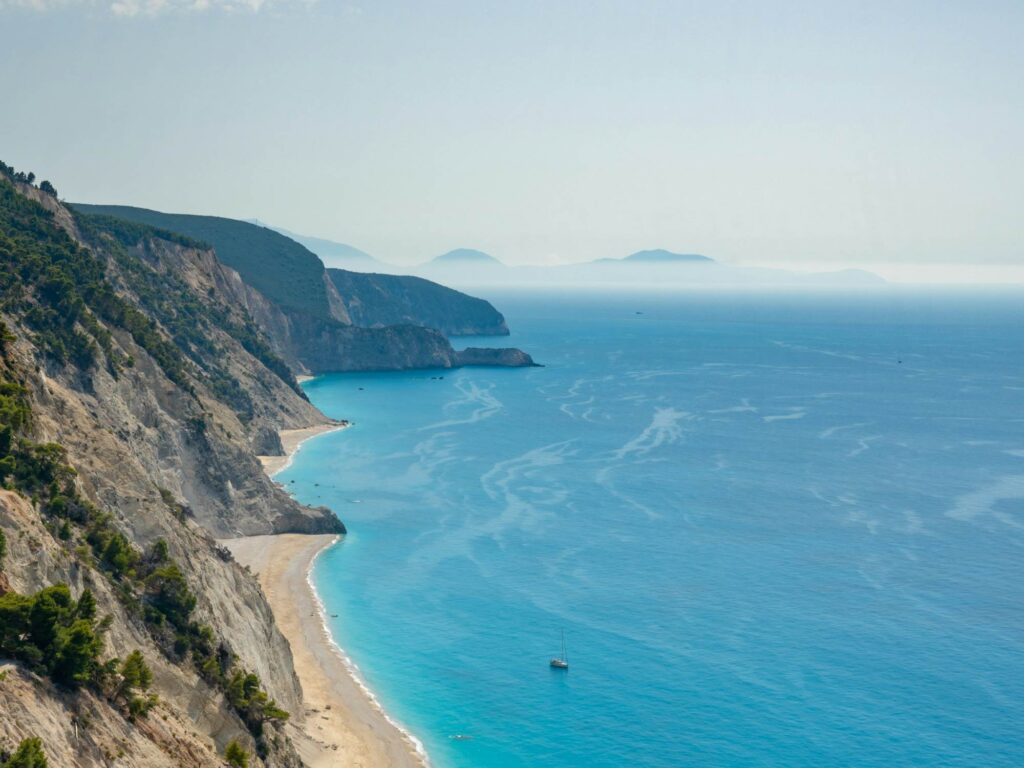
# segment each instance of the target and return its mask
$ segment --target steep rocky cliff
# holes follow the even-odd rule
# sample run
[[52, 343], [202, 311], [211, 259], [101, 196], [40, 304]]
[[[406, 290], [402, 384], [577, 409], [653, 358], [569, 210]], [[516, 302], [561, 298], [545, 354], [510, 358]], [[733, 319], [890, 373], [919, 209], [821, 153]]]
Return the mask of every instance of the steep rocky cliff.
[[329, 268], [327, 272], [344, 303], [348, 315], [355, 325], [371, 327], [411, 324], [436, 329], [448, 336], [483, 335], [508, 335], [509, 331], [504, 318], [488, 301], [474, 297], [419, 277], [382, 274], [369, 274]]
[[[252, 755], [250, 765], [298, 766], [284, 712], [301, 712], [301, 694], [287, 645], [254, 578], [217, 545], [214, 536], [292, 531], [343, 532], [343, 525], [328, 511], [301, 507], [265, 477], [252, 451], [278, 429], [328, 421], [298, 391], [291, 372], [233, 296], [239, 278], [206, 248], [171, 233], [76, 218], [50, 194], [0, 175], [0, 483], [0, 604], [0, 753], [28, 736], [43, 735], [51, 766], [217, 766], [228, 742], [235, 740]], [[153, 679], [135, 694], [124, 660], [138, 650]], [[68, 597], [46, 591], [65, 583]]]
[[314, 254], [274, 230], [246, 222], [214, 217], [168, 214], [134, 207], [74, 204], [74, 209], [86, 219], [98, 217], [109, 224], [115, 220], [152, 226], [209, 244], [235, 274], [222, 286], [239, 306], [243, 306], [268, 337], [276, 353], [297, 371], [307, 373], [502, 364], [532, 365], [529, 355], [496, 350], [465, 359], [453, 350], [444, 335], [497, 335], [509, 332], [503, 318], [489, 303], [420, 279], [343, 272], [331, 276]]
[[174, 232], [208, 244], [215, 248], [220, 262], [240, 273], [246, 282], [285, 310], [297, 310], [316, 317], [331, 318], [344, 322], [349, 320], [332, 300], [330, 280], [325, 279], [323, 265], [317, 256], [288, 238], [272, 230], [246, 222], [220, 217], [165, 213], [131, 206], [106, 206], [75, 203], [72, 207], [81, 213], [111, 217]]
[[530, 356], [520, 350], [513, 348], [498, 349], [469, 347], [456, 353], [456, 364], [463, 366], [486, 366], [517, 367], [532, 366], [536, 365]]

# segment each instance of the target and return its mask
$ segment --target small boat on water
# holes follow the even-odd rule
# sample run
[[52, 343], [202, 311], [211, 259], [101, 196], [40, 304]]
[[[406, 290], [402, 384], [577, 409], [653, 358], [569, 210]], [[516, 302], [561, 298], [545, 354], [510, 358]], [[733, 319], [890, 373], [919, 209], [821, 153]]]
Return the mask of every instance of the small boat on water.
[[566, 650], [564, 634], [564, 629], [561, 635], [561, 654], [559, 657], [551, 659], [550, 663], [550, 667], [557, 669], [563, 669], [567, 670], [569, 666], [568, 658]]

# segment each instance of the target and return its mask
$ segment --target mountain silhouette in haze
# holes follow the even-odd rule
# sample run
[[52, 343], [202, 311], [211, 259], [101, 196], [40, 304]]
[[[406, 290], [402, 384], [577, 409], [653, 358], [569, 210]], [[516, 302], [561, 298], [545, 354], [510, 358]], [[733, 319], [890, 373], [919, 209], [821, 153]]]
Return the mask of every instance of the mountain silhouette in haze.
[[503, 263], [496, 258], [484, 252], [478, 250], [466, 248], [458, 248], [433, 258], [428, 264], [441, 265], [463, 264], [470, 263], [476, 265], [504, 266]]
[[327, 266], [352, 270], [360, 272], [387, 272], [389, 267], [375, 257], [364, 251], [348, 244], [327, 239], [299, 234], [280, 227], [271, 226], [253, 218], [251, 222], [277, 232], [300, 244], [321, 258]]
[[621, 260], [625, 262], [666, 263], [693, 262], [711, 262], [715, 261], [709, 257], [699, 254], [683, 253], [677, 253], [669, 251], [665, 249], [653, 249], [651, 250], [641, 250], [630, 255]]
[[693, 264], [697, 263], [708, 264], [715, 263], [714, 259], [700, 254], [671, 252], [665, 249], [652, 249], [638, 251], [622, 258], [607, 257], [595, 260], [584, 264], [599, 264], [603, 265], [612, 264], [632, 265], [647, 264]]

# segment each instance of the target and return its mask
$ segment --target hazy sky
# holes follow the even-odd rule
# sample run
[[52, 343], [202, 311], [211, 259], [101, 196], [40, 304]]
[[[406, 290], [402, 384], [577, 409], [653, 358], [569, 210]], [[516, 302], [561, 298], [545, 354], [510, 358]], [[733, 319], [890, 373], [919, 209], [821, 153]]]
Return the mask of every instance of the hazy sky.
[[387, 260], [411, 263], [458, 246], [479, 247], [513, 264], [584, 260], [656, 247], [701, 252], [729, 262], [824, 267], [858, 265], [894, 276], [924, 273], [922, 264], [969, 264], [961, 278], [1024, 271], [1024, 2], [1004, 2], [484, 2], [347, 2], [284, 0], [0, 0], [0, 159], [53, 180], [65, 199], [261, 219], [298, 232], [345, 241]]

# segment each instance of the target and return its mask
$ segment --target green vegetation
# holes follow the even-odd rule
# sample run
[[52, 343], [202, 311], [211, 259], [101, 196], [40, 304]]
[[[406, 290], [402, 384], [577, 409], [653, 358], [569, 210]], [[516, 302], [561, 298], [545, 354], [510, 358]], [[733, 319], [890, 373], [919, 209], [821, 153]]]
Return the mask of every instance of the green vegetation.
[[[175, 336], [173, 344], [152, 318], [120, 296], [106, 276], [106, 264], [70, 239], [42, 206], [19, 195], [10, 180], [22, 178], [0, 163], [0, 311], [16, 315], [32, 333], [35, 346], [52, 359], [88, 372], [103, 355], [113, 375], [132, 362], [114, 352], [111, 336], [102, 323], [127, 331], [163, 368], [167, 376], [188, 391], [193, 361], [229, 388], [228, 374], [210, 361], [222, 352], [190, 326], [224, 328], [298, 389], [290, 372], [270, 351], [254, 329], [218, 305], [191, 299], [193, 293], [126, 252], [128, 245], [161, 236], [146, 228], [86, 222], [89, 237], [103, 238], [103, 248], [117, 264], [128, 292], [141, 297], [139, 304]], [[112, 516], [81, 495], [63, 446], [32, 440], [33, 419], [28, 394], [6, 356], [14, 337], [0, 321], [0, 484], [29, 498], [41, 514], [47, 529], [81, 562], [105, 575], [128, 614], [144, 624], [163, 654], [176, 663], [189, 663], [212, 685], [220, 689], [255, 738], [261, 755], [266, 751], [265, 724], [289, 717], [262, 689], [259, 678], [241, 667], [229, 647], [193, 617], [197, 601], [165, 541], [157, 541], [144, 553], [118, 529]], [[0, 656], [11, 658], [69, 690], [88, 687], [123, 707], [129, 718], [144, 717], [157, 700], [149, 691], [153, 674], [138, 650], [124, 660], [100, 658], [111, 617], [98, 619], [96, 597], [87, 589], [76, 601], [65, 584], [55, 584], [29, 596], [11, 592], [0, 596]], [[164, 301], [188, 297], [181, 315], [162, 313], [160, 290], [173, 292]], [[162, 500], [182, 519], [188, 512], [164, 490]], [[204, 435], [206, 423], [197, 416], [192, 426], [196, 436]], [[25, 747], [23, 759], [32, 760], [37, 744]], [[6, 539], [0, 537], [0, 560], [6, 552]], [[219, 396], [230, 398], [230, 392], [214, 387]], [[38, 764], [2, 762], [0, 767]], [[166, 232], [173, 242], [191, 242]]]
[[88, 370], [96, 364], [99, 350], [103, 351], [112, 374], [128, 363], [113, 351], [110, 334], [99, 321], [127, 330], [136, 342], [154, 358], [172, 381], [191, 391], [184, 360], [179, 350], [164, 337], [154, 323], [117, 294], [106, 280], [103, 263], [87, 250], [79, 246], [53, 222], [52, 215], [41, 206], [19, 194], [8, 180], [0, 178], [0, 310], [19, 315], [33, 332], [35, 345], [58, 362]]
[[103, 662], [100, 658], [103, 648], [103, 636], [109, 625], [110, 618], [97, 622], [95, 597], [87, 589], [76, 602], [65, 584], [57, 584], [27, 596], [12, 592], [0, 596], [0, 655], [20, 661], [33, 671], [48, 676], [57, 684], [72, 690], [85, 686], [124, 706], [130, 719], [143, 718], [158, 701], [157, 695], [146, 693], [152, 682], [152, 673], [139, 650], [133, 651], [119, 668], [117, 658]]
[[[255, 737], [261, 738], [265, 722], [285, 720], [289, 716], [262, 690], [259, 678], [238, 666], [232, 653], [207, 626], [198, 624], [192, 617], [197, 601], [176, 562], [170, 558], [167, 544], [160, 539], [143, 555], [113, 524], [112, 517], [79, 495], [70, 481], [75, 472], [66, 465], [57, 465], [56, 472], [68, 479], [62, 488], [56, 479], [38, 492], [40, 506], [54, 530], [68, 529], [70, 542], [85, 541], [76, 551], [108, 577], [129, 613], [141, 619], [158, 645], [170, 659], [181, 664], [190, 660], [204, 679], [222, 691]], [[75, 602], [65, 585], [56, 585], [29, 597], [10, 592], [0, 598], [0, 654], [21, 660], [33, 669], [72, 689], [87, 684], [126, 705], [130, 718], [144, 716], [157, 700], [155, 696], [145, 694], [153, 677], [139, 654], [132, 653], [120, 668], [121, 683], [111, 689], [110, 681], [118, 670], [117, 659], [101, 664], [103, 622], [96, 623], [96, 601], [88, 590]]]
[[205, 372], [207, 385], [218, 399], [232, 407], [243, 420], [250, 420], [254, 412], [251, 398], [225, 365], [225, 349], [215, 341], [214, 329], [220, 329], [235, 340], [300, 395], [305, 396], [287, 365], [272, 350], [250, 318], [209, 297], [200, 296], [173, 273], [157, 270], [146, 261], [154, 259], [148, 250], [153, 239], [166, 240], [186, 247], [205, 248], [205, 244], [168, 231], [107, 216], [96, 216], [76, 213], [76, 220], [83, 235], [114, 258], [128, 290], [136, 296], [140, 307], [169, 333], [178, 349]]
[[[36, 178], [34, 173], [16, 172], [14, 168], [7, 165], [0, 160], [0, 175], [10, 180], [32, 185]], [[40, 181], [39, 188], [43, 193], [55, 198], [59, 197], [57, 191], [51, 182], [47, 180]]]
[[7, 549], [7, 545], [6, 536], [1, 528], [0, 530], [0, 570], [2, 570], [3, 565], [3, 561], [6, 555]]
[[361, 273], [331, 268], [326, 271], [338, 292], [344, 298], [350, 318], [355, 325], [369, 327], [410, 324], [436, 329], [447, 335], [508, 334], [504, 318], [489, 302], [419, 277]]
[[26, 597], [12, 591], [0, 596], [0, 655], [18, 660], [34, 671], [47, 675], [60, 685], [73, 689], [88, 684], [101, 688], [107, 668], [98, 660], [103, 647], [102, 627], [98, 627], [94, 616], [86, 619], [80, 610], [80, 603], [72, 598], [68, 586], [58, 583]]
[[[102, 349], [108, 369], [114, 375], [135, 362], [114, 350], [111, 335], [102, 323], [128, 331], [137, 344], [147, 351], [172, 381], [193, 394], [190, 361], [202, 369], [213, 395], [233, 408], [244, 421], [253, 416], [252, 399], [226, 367], [224, 349], [213, 341], [212, 327], [222, 328], [301, 396], [302, 392], [287, 365], [273, 352], [250, 319], [218, 303], [201, 301], [178, 276], [159, 273], [127, 248], [157, 237], [187, 247], [203, 247], [202, 243], [175, 233], [109, 217], [78, 216], [79, 227], [100, 253], [111, 253], [130, 292], [138, 297], [139, 308], [120, 296], [107, 277], [104, 262], [77, 244], [52, 221], [52, 215], [41, 206], [17, 193], [10, 181], [0, 177], [0, 310], [19, 315], [33, 334], [33, 343], [54, 360], [87, 371], [95, 366]], [[0, 327], [0, 343], [8, 344], [12, 337], [5, 327]]]
[[80, 224], [83, 218], [93, 232], [102, 232], [110, 235], [124, 245], [131, 247], [152, 238], [157, 238], [190, 248], [206, 249], [212, 247], [206, 243], [169, 230], [116, 217], [96, 214], [92, 215], [82, 213], [76, 209], [72, 210]]
[[102, 270], [94, 259], [83, 257], [69, 238], [47, 221], [48, 214], [41, 206], [21, 196], [8, 181], [0, 178], [0, 309], [21, 314], [27, 326], [35, 332], [37, 346], [60, 362], [71, 362], [81, 368], [89, 368], [95, 361], [98, 344], [110, 344], [75, 286], [76, 280], [91, 284], [101, 278]]
[[261, 682], [258, 676], [240, 669], [235, 669], [227, 680], [226, 689], [227, 698], [249, 727], [258, 736], [261, 732], [262, 723], [268, 720], [286, 721], [290, 715], [275, 704], [261, 688]]
[[64, 451], [61, 446], [52, 443], [38, 444], [24, 437], [23, 432], [31, 425], [31, 413], [28, 405], [26, 390], [20, 385], [4, 378], [4, 371], [0, 366], [0, 484], [7, 488], [21, 491], [30, 497], [46, 494], [51, 486], [68, 481], [74, 477], [74, 471], [66, 464]]
[[110, 216], [175, 232], [209, 243], [216, 251], [221, 262], [238, 271], [245, 281], [281, 307], [323, 318], [330, 317], [322, 262], [303, 246], [272, 230], [245, 222], [218, 217], [170, 214], [134, 207], [73, 204], [73, 208], [83, 213]]
[[227, 744], [224, 754], [225, 759], [231, 768], [248, 768], [249, 762], [249, 753], [234, 739]]
[[22, 740], [14, 753], [9, 756], [0, 755], [0, 768], [48, 768], [48, 762], [39, 737], [31, 737]]
[[[106, 574], [129, 613], [142, 620], [161, 649], [174, 662], [190, 661], [207, 681], [224, 691], [229, 701], [257, 739], [262, 736], [264, 723], [289, 717], [261, 688], [258, 677], [238, 667], [231, 651], [216, 639], [210, 627], [200, 625], [191, 617], [197, 602], [165, 541], [159, 540], [144, 555], [115, 527], [112, 517], [81, 496], [74, 484], [76, 474], [60, 444], [35, 444], [24, 434], [33, 419], [24, 388], [3, 379], [5, 358], [0, 360], [0, 435], [8, 446], [0, 464], [7, 469], [6, 485], [35, 499], [50, 530], [82, 559]], [[71, 689], [87, 685], [126, 705], [130, 718], [145, 716], [157, 699], [145, 693], [153, 678], [140, 655], [131, 655], [120, 668], [121, 683], [111, 688], [111, 682], [118, 674], [118, 660], [100, 662], [105, 622], [96, 622], [96, 600], [87, 589], [76, 602], [65, 585], [58, 584], [27, 597], [13, 592], [0, 596], [0, 655], [20, 660], [30, 668]]]
[[131, 719], [145, 716], [158, 700], [156, 694], [146, 694], [152, 682], [153, 676], [140, 651], [134, 650], [128, 657], [122, 665], [120, 671], [121, 680], [115, 691], [116, 698], [125, 702]]

